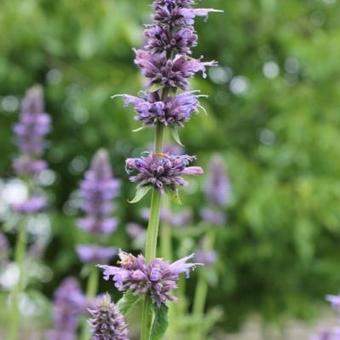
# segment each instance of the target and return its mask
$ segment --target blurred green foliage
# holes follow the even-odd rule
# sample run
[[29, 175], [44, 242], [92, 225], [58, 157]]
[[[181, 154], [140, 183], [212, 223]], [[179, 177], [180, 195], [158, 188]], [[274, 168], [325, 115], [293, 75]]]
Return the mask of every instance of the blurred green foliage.
[[[210, 97], [203, 101], [209, 116], [197, 115], [180, 133], [189, 153], [198, 154], [200, 163], [206, 165], [212, 152], [220, 152], [227, 162], [233, 188], [233, 201], [228, 213], [228, 224], [222, 231], [218, 242], [220, 281], [209, 297], [210, 306], [223, 304], [225, 309], [225, 327], [233, 327], [251, 312], [260, 312], [268, 319], [311, 316], [325, 293], [338, 291], [340, 287], [340, 142], [340, 57], [340, 6], [337, 0], [205, 0], [203, 6], [224, 9], [224, 14], [212, 15], [207, 23], [199, 23], [200, 44], [194, 54], [219, 61], [220, 67], [209, 72], [208, 82], [196, 78], [192, 84]], [[56, 272], [51, 287], [43, 287], [49, 294], [62, 275], [79, 270], [79, 264], [73, 252], [73, 245], [81, 236], [75, 228], [72, 216], [65, 216], [65, 203], [75, 188], [89, 160], [97, 148], [104, 146], [110, 151], [115, 173], [124, 183], [118, 213], [121, 220], [120, 233], [113, 237], [118, 246], [127, 246], [124, 231], [124, 222], [138, 220], [138, 207], [125, 203], [134, 192], [124, 172], [124, 158], [139, 154], [152, 139], [152, 132], [131, 133], [137, 126], [131, 109], [125, 109], [119, 99], [112, 101], [109, 96], [119, 93], [138, 93], [143, 80], [133, 64], [133, 48], [142, 45], [142, 24], [149, 22], [150, 2], [143, 0], [52, 1], [48, 0], [1, 0], [0, 5], [0, 172], [3, 178], [11, 175], [10, 161], [16, 152], [11, 135], [11, 126], [17, 118], [18, 103], [26, 88], [35, 83], [44, 84], [48, 110], [53, 116], [53, 127], [47, 159], [58, 178], [50, 190], [55, 203], [53, 214], [54, 239], [47, 251], [46, 260]], [[205, 201], [198, 185], [192, 185], [184, 199], [184, 204], [191, 204], [197, 213]]]

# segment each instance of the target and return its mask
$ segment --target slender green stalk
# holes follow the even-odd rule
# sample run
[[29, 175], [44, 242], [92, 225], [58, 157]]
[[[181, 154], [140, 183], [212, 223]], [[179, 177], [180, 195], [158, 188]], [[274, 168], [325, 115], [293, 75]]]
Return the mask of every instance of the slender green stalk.
[[26, 250], [27, 236], [25, 223], [20, 223], [19, 227], [19, 231], [16, 243], [15, 250], [15, 262], [18, 267], [19, 271], [19, 275], [18, 280], [16, 284], [13, 288], [11, 295], [11, 314], [10, 325], [9, 340], [15, 340], [19, 339], [18, 337], [20, 326], [20, 317], [19, 302], [19, 298], [25, 287], [24, 268], [24, 262]]
[[[159, 191], [153, 188], [152, 192], [150, 214], [149, 222], [148, 224], [146, 241], [145, 246], [145, 258], [147, 262], [151, 261], [156, 257], [157, 247], [157, 242], [159, 231], [160, 216], [161, 202], [161, 195]], [[152, 321], [152, 313], [150, 313], [151, 305], [151, 301], [149, 296], [145, 296], [143, 306], [141, 320], [141, 340], [148, 340], [149, 338]], [[155, 146], [155, 153], [161, 153], [163, 148], [164, 129], [161, 125], [157, 125], [156, 129]]]
[[[172, 230], [171, 226], [167, 223], [162, 223], [160, 237], [161, 254], [162, 258], [167, 259], [165, 260], [171, 261], [173, 256], [172, 251]], [[164, 199], [164, 205], [169, 213], [171, 214], [169, 200], [166, 196]]]
[[[97, 267], [93, 266], [89, 275], [87, 282], [86, 292], [86, 296], [89, 300], [95, 298], [97, 294], [98, 289], [99, 271]], [[90, 338], [90, 329], [88, 324], [85, 320], [82, 327], [81, 335], [80, 339], [85, 340], [89, 340]]]
[[[198, 274], [198, 279], [195, 294], [193, 306], [193, 315], [195, 320], [203, 319], [206, 302], [208, 290], [208, 283], [205, 274], [202, 269]], [[213, 229], [208, 232], [208, 233], [204, 239], [203, 244], [203, 250], [208, 251], [212, 250], [214, 245], [216, 234], [215, 230]], [[205, 338], [204, 330], [200, 329], [195, 329], [192, 333], [191, 340], [200, 340]]]

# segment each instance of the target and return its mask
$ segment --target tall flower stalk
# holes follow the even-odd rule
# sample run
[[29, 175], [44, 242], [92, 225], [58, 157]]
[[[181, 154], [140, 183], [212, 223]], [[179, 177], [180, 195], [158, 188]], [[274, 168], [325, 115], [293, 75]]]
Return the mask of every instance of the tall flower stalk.
[[[201, 210], [201, 216], [205, 224], [209, 226], [209, 230], [203, 238], [201, 244], [201, 248], [197, 251], [195, 259], [207, 266], [213, 265], [217, 259], [217, 254], [214, 250], [215, 241], [219, 227], [225, 225], [226, 221], [226, 215], [224, 211], [230, 200], [230, 182], [227, 176], [222, 158], [216, 154], [212, 159], [209, 167], [208, 176], [205, 187], [205, 193], [207, 204], [205, 208]], [[205, 308], [209, 285], [206, 272], [202, 271], [198, 274], [198, 279], [194, 297], [193, 310], [193, 317], [198, 320], [203, 319]], [[205, 330], [197, 327], [192, 332], [191, 340], [196, 340], [205, 339]]]
[[14, 340], [18, 339], [19, 326], [20, 322], [19, 299], [25, 288], [24, 266], [24, 262], [26, 254], [27, 232], [26, 227], [26, 221], [29, 216], [36, 214], [46, 207], [47, 202], [46, 198], [41, 191], [37, 182], [37, 178], [43, 171], [47, 169], [47, 163], [42, 158], [46, 145], [44, 138], [50, 129], [50, 116], [45, 112], [42, 89], [38, 86], [34, 86], [27, 91], [22, 103], [21, 111], [19, 121], [14, 127], [14, 132], [18, 148], [20, 152], [20, 156], [14, 160], [13, 165], [15, 173], [25, 181], [28, 189], [28, 196], [24, 201], [16, 203], [12, 206], [12, 210], [19, 215], [18, 232], [14, 255], [19, 271], [18, 281], [14, 286], [11, 293], [11, 319], [9, 333], [9, 339]]
[[190, 165], [197, 158], [186, 155], [174, 155], [163, 150], [165, 129], [169, 129], [175, 141], [179, 142], [178, 129], [183, 126], [200, 107], [198, 92], [189, 90], [189, 81], [195, 74], [200, 72], [205, 76], [206, 67], [216, 65], [215, 61], [207, 62], [191, 57], [191, 49], [197, 45], [197, 35], [193, 26], [196, 17], [207, 17], [214, 9], [193, 9], [194, 0], [154, 0], [153, 5], [153, 22], [145, 27], [145, 43], [142, 49], [135, 50], [135, 62], [146, 79], [146, 87], [141, 96], [121, 95], [126, 105], [132, 105], [136, 111], [136, 120], [142, 123], [142, 128], [147, 127], [155, 128], [154, 150], [143, 154], [140, 158], [127, 158], [126, 165], [131, 181], [137, 184], [136, 197], [130, 202], [135, 203], [151, 192], [151, 205], [145, 245], [144, 256], [135, 257], [131, 254], [121, 253], [120, 267], [100, 266], [104, 271], [104, 279], [113, 279], [118, 290], [138, 296], [143, 294], [143, 303], [141, 319], [141, 340], [148, 340], [155, 331], [158, 336], [165, 331], [164, 321], [167, 310], [166, 302], [175, 299], [169, 292], [177, 287], [177, 282], [181, 273], [187, 273], [198, 264], [188, 262], [193, 256], [186, 257], [173, 263], [157, 258], [157, 250], [162, 197], [167, 194], [179, 197], [179, 187], [186, 185], [183, 175], [200, 175], [204, 172], [201, 167]]
[[[97, 151], [92, 161], [90, 169], [85, 173], [85, 177], [80, 186], [80, 190], [82, 201], [82, 210], [86, 215], [77, 222], [79, 227], [91, 235], [92, 243], [78, 245], [76, 249], [78, 255], [81, 261], [85, 264], [105, 264], [117, 253], [117, 249], [113, 247], [101, 246], [101, 237], [110, 235], [116, 230], [117, 224], [117, 220], [111, 216], [113, 211], [113, 199], [118, 195], [120, 186], [119, 181], [114, 178], [107, 151], [103, 149]], [[88, 299], [92, 299], [97, 295], [99, 274], [97, 267], [91, 266], [87, 284], [86, 295]], [[90, 335], [88, 324], [85, 324], [82, 333], [82, 340], [88, 339]]]

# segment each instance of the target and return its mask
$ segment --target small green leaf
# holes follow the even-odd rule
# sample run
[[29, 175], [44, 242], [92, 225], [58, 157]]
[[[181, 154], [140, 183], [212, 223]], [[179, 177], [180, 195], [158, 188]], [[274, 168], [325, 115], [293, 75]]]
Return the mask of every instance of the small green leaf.
[[136, 192], [135, 196], [131, 201], [130, 199], [129, 203], [137, 203], [146, 196], [149, 191], [150, 191], [152, 187], [150, 186], [138, 186]]
[[159, 308], [155, 305], [153, 305], [153, 310], [155, 315], [152, 327], [150, 338], [150, 340], [158, 340], [162, 339], [165, 333], [168, 326], [168, 307], [162, 304]]
[[121, 299], [117, 302], [117, 307], [122, 314], [125, 315], [136, 305], [137, 305], [139, 301], [141, 301], [142, 298], [140, 296], [127, 292], [129, 293], [125, 293]]
[[150, 92], [155, 92], [163, 88], [163, 85], [160, 83], [155, 83], [151, 85], [149, 89]]
[[146, 127], [143, 126], [138, 128], [137, 128], [131, 131], [133, 132], [137, 132], [141, 131]]
[[178, 129], [175, 127], [173, 127], [170, 129], [172, 137], [176, 143], [180, 145], [180, 146], [184, 146], [181, 141], [179, 136]]

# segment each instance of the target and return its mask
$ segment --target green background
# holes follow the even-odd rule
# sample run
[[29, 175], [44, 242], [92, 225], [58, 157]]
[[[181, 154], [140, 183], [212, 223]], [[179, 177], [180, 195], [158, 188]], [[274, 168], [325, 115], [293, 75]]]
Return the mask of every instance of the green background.
[[[201, 19], [197, 25], [200, 41], [193, 55], [218, 60], [220, 67], [210, 71], [207, 80], [196, 78], [192, 85], [210, 97], [201, 101], [209, 113], [195, 116], [180, 133], [188, 153], [199, 155], [199, 164], [207, 167], [211, 154], [218, 152], [225, 158], [233, 190], [232, 202], [228, 210], [228, 223], [223, 229], [218, 244], [220, 259], [217, 266], [220, 277], [218, 286], [209, 292], [209, 306], [223, 305], [225, 315], [222, 326], [234, 327], [251, 312], [261, 313], [270, 320], [312, 316], [326, 293], [336, 293], [340, 288], [340, 142], [340, 43], [340, 4], [335, 0], [205, 0], [201, 5], [225, 10], [223, 14], [212, 14], [206, 24]], [[109, 149], [115, 174], [124, 182], [116, 213], [121, 221], [119, 232], [113, 236], [112, 242], [120, 247], [128, 247], [124, 226], [126, 222], [139, 221], [139, 208], [148, 204], [147, 200], [137, 206], [127, 205], [127, 199], [133, 195], [134, 186], [130, 184], [124, 171], [125, 157], [138, 155], [152, 139], [152, 131], [130, 132], [139, 125], [134, 121], [132, 108], [123, 108], [121, 100], [111, 100], [109, 96], [119, 93], [135, 94], [141, 89], [143, 80], [133, 62], [133, 48], [142, 45], [142, 25], [150, 20], [150, 2], [140, 0], [83, 0], [79, 1], [59, 0], [1, 0], [0, 6], [0, 172], [3, 179], [12, 176], [10, 162], [16, 153], [10, 128], [17, 119], [18, 103], [27, 88], [36, 83], [44, 85], [48, 111], [53, 117], [53, 130], [49, 137], [50, 147], [46, 157], [58, 177], [49, 190], [54, 206], [51, 211], [54, 236], [43, 259], [55, 271], [52, 281], [39, 287], [49, 296], [62, 277], [70, 273], [77, 275], [80, 266], [72, 247], [83, 237], [74, 226], [74, 214], [65, 214], [65, 205], [93, 154], [100, 146]], [[193, 205], [196, 216], [205, 203], [202, 191], [203, 179], [193, 181], [183, 195], [184, 205]]]

